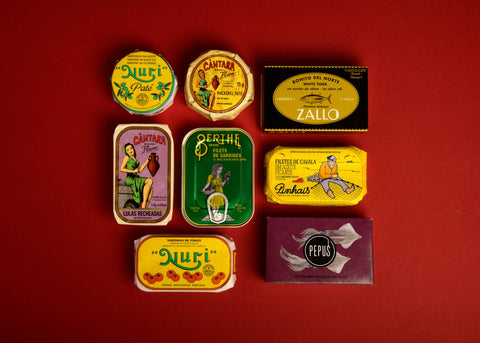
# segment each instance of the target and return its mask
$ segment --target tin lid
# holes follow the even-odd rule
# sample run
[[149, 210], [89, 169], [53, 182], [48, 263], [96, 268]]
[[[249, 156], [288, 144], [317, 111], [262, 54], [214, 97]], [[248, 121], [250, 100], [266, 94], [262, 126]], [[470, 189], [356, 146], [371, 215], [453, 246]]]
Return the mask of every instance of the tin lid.
[[185, 136], [182, 149], [182, 212], [187, 222], [194, 226], [201, 227], [237, 227], [245, 225], [253, 216], [254, 208], [254, 187], [253, 183], [254, 165], [254, 150], [253, 141], [249, 134], [242, 129], [234, 128], [200, 128], [191, 131]]
[[154, 53], [142, 51], [136, 51], [129, 54], [117, 62], [111, 77], [111, 82], [114, 99], [131, 114], [148, 115], [155, 115], [162, 112], [173, 104], [174, 97], [178, 87], [174, 72], [166, 60], [161, 56]]
[[367, 153], [357, 148], [351, 147], [277, 147], [266, 154], [264, 162], [266, 177], [264, 190], [267, 200], [274, 203], [296, 205], [333, 206], [341, 206], [354, 205], [361, 201], [367, 191], [366, 175], [367, 169]]
[[141, 290], [151, 292], [173, 291], [180, 292], [219, 292], [224, 291], [234, 286], [236, 280], [235, 261], [236, 254], [234, 242], [229, 237], [218, 235], [193, 235], [189, 236], [177, 235], [147, 235], [135, 241], [135, 283]]
[[218, 50], [212, 50], [203, 54], [190, 64], [187, 74], [184, 91], [186, 101], [188, 106], [199, 113], [203, 116], [213, 121], [220, 120], [232, 120], [254, 100], [254, 92], [253, 75], [250, 69], [240, 57], [236, 54], [231, 52]]
[[173, 184], [174, 180], [173, 159], [174, 152], [171, 131], [167, 125], [153, 124], [122, 124], [117, 126], [114, 133], [114, 184], [114, 195], [113, 199], [114, 215], [119, 224], [142, 225], [167, 225], [172, 218], [173, 206]]

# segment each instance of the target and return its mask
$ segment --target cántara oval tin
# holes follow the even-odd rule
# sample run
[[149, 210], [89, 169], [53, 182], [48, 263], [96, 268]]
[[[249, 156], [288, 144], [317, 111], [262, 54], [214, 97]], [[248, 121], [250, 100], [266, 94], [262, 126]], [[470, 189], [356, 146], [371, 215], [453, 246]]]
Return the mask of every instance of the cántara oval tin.
[[232, 120], [254, 100], [254, 94], [253, 75], [250, 69], [238, 55], [232, 52], [216, 50], [212, 50], [203, 54], [190, 64], [187, 74], [185, 86], [185, 98], [188, 106], [199, 113], [203, 116], [213, 121], [220, 120]]
[[182, 212], [185, 218], [191, 225], [199, 227], [238, 227], [247, 223], [253, 215], [254, 209], [254, 191], [253, 187], [254, 159], [254, 150], [253, 141], [249, 134], [242, 129], [234, 128], [201, 128], [190, 131], [184, 138], [182, 150]]
[[326, 132], [330, 131], [347, 132], [362, 132], [368, 130], [368, 68], [364, 66], [288, 66], [274, 65], [264, 67], [262, 78], [262, 104], [261, 125], [264, 132]]
[[162, 112], [172, 105], [178, 86], [173, 70], [166, 60], [161, 56], [150, 52], [140, 51], [136, 51], [129, 54], [117, 62], [112, 75], [111, 82], [113, 93], [115, 100], [131, 114], [148, 115], [155, 115]]
[[173, 291], [182, 292], [221, 292], [233, 287], [236, 281], [235, 266], [236, 249], [234, 243], [229, 237], [217, 235], [180, 236], [168, 235], [148, 235], [135, 241], [135, 283], [141, 290], [151, 292]]
[[168, 125], [163, 125], [135, 124], [131, 125], [118, 125], [114, 134], [114, 215], [119, 224], [155, 225], [165, 225], [171, 220], [173, 201], [173, 140]]
[[265, 187], [265, 194], [268, 201], [281, 204], [326, 206], [345, 205], [356, 205], [367, 192], [366, 175], [367, 153], [355, 147], [330, 147], [326, 148], [306, 147], [278, 147], [266, 154], [265, 159], [266, 180]]

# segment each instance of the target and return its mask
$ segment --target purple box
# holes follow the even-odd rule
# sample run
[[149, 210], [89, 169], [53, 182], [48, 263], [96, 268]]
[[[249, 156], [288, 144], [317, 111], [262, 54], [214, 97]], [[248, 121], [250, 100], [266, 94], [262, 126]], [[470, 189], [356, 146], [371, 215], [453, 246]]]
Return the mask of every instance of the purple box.
[[267, 225], [266, 281], [272, 283], [301, 283], [324, 284], [373, 284], [372, 228], [372, 220], [360, 218], [306, 218], [284, 217], [268, 217]]

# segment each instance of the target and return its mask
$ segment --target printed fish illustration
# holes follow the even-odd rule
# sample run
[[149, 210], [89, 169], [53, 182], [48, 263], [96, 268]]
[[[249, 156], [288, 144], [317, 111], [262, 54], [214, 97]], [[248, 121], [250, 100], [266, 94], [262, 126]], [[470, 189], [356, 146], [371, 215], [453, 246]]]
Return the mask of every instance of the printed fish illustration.
[[[287, 262], [287, 266], [292, 270], [298, 272], [303, 270], [307, 268], [311, 268], [312, 266], [305, 259], [288, 252], [284, 247], [281, 247], [280, 254], [281, 258]], [[335, 273], [340, 274], [344, 266], [351, 258], [344, 256], [337, 252], [334, 259], [332, 263], [325, 267]]]
[[314, 93], [307, 95], [300, 98], [301, 101], [311, 104], [318, 103], [322, 103], [323, 101], [328, 100], [329, 103], [331, 103], [331, 94], [327, 97], [325, 97], [319, 94], [312, 94]]

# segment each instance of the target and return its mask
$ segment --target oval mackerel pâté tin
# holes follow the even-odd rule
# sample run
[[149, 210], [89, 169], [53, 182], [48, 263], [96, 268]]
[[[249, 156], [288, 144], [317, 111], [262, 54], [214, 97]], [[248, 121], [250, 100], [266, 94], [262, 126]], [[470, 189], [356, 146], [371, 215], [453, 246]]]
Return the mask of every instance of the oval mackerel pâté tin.
[[190, 64], [187, 74], [186, 79], [184, 92], [186, 101], [188, 106], [199, 113], [203, 116], [213, 121], [220, 120], [232, 120], [252, 102], [254, 98], [254, 92], [253, 75], [250, 69], [242, 59], [236, 54], [228, 51], [212, 50], [203, 54]]
[[166, 60], [161, 56], [150, 52], [140, 51], [135, 51], [118, 61], [115, 67], [111, 78], [111, 82], [114, 99], [131, 114], [148, 115], [155, 115], [162, 112], [172, 105], [178, 86], [173, 70]]
[[168, 126], [156, 124], [134, 124], [132, 125], [118, 125], [114, 134], [114, 214], [118, 223], [123, 224], [150, 225], [165, 225], [171, 220], [173, 201], [173, 140]]
[[266, 154], [265, 159], [266, 180], [265, 187], [265, 194], [268, 201], [273, 203], [298, 205], [335, 206], [356, 205], [367, 192], [366, 175], [367, 153], [355, 147], [330, 147], [326, 148], [310, 147], [278, 147]]
[[184, 138], [182, 150], [182, 213], [187, 222], [194, 226], [201, 227], [238, 227], [244, 225], [252, 218], [254, 210], [254, 191], [253, 187], [254, 161], [254, 150], [253, 141], [249, 134], [242, 129], [234, 128], [200, 128], [190, 131]]
[[170, 235], [148, 235], [135, 241], [135, 283], [140, 290], [151, 292], [222, 292], [234, 286], [236, 280], [235, 267], [236, 248], [234, 243], [229, 237], [217, 235], [176, 236]]

